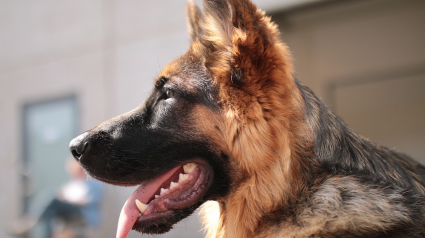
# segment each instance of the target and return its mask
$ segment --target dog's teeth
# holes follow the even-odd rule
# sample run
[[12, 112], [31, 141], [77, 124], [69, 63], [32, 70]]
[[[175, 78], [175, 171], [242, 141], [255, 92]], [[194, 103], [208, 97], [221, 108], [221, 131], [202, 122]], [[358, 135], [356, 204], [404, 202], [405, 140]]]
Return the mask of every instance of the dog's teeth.
[[170, 189], [172, 189], [178, 185], [178, 183], [172, 182], [170, 184]]
[[161, 195], [169, 191], [169, 189], [167, 189], [161, 188], [160, 192], [160, 196]]
[[184, 173], [185, 172], [187, 174], [191, 173], [197, 166], [195, 163], [189, 163], [183, 166]]
[[179, 182], [178, 180], [179, 183], [184, 181], [190, 176], [187, 174], [180, 173], [179, 176]]
[[145, 213], [143, 212], [147, 209], [148, 205], [141, 202], [137, 199], [135, 201], [137, 207], [141, 213]]
[[155, 195], [155, 198], [158, 198], [159, 196], [160, 195]]
[[143, 216], [141, 215], [143, 214], [139, 213], [138, 217]]

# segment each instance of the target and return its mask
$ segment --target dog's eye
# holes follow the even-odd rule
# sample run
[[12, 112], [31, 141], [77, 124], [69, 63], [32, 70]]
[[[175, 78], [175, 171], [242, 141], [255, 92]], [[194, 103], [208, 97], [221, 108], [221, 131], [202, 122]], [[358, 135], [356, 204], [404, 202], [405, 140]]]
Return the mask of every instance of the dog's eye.
[[166, 89], [165, 91], [165, 95], [167, 99], [170, 98], [172, 98], [174, 95], [174, 91], [173, 91], [170, 89]]

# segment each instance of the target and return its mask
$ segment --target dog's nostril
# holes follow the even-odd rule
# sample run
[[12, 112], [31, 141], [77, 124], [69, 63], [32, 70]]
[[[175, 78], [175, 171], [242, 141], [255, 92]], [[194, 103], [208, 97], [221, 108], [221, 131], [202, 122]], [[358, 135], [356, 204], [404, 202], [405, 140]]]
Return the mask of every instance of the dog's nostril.
[[89, 143], [85, 140], [87, 140], [86, 133], [83, 134], [73, 139], [70, 143], [69, 147], [72, 154], [75, 159], [80, 160], [82, 155], [83, 155], [89, 145]]
[[83, 142], [85, 143], [81, 143], [74, 145], [76, 146], [70, 146], [70, 149], [72, 154], [75, 159], [79, 160], [85, 151], [88, 146], [88, 142]]
[[71, 150], [71, 152], [74, 158], [78, 160], [79, 160], [82, 154], [80, 154], [75, 150]]

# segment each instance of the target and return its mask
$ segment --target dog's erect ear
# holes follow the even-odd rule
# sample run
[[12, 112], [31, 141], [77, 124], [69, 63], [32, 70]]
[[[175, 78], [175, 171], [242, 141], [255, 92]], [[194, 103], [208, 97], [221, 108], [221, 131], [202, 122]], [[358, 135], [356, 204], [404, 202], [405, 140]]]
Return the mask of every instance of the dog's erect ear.
[[190, 0], [189, 0], [186, 6], [186, 10], [188, 25], [188, 30], [190, 35], [192, 39], [192, 41], [199, 41], [200, 39], [201, 30], [200, 25], [201, 16], [201, 12], [194, 2]]
[[288, 66], [282, 70], [286, 71], [285, 76], [292, 75], [292, 67], [289, 52], [279, 39], [279, 32], [275, 24], [271, 22], [269, 17], [265, 16], [265, 13], [257, 8], [250, 0], [204, 0], [204, 7], [205, 11], [201, 21], [201, 42], [208, 48], [206, 60], [206, 65], [210, 70], [214, 70], [216, 76], [219, 71], [224, 71], [231, 74], [221, 77], [228, 80], [232, 83], [240, 86], [250, 82], [254, 79], [258, 82], [266, 78], [275, 77], [276, 74], [269, 72], [263, 72], [277, 67], [277, 64]]
[[235, 0], [231, 1], [227, 0], [204, 0], [205, 16], [202, 22], [203, 35], [203, 39], [212, 42], [216, 46], [222, 46], [226, 47], [245, 41], [248, 36], [256, 37], [252, 33], [257, 33], [259, 29], [263, 28], [262, 24], [264, 24], [261, 20], [265, 17], [262, 12], [258, 11], [256, 6], [250, 0]]

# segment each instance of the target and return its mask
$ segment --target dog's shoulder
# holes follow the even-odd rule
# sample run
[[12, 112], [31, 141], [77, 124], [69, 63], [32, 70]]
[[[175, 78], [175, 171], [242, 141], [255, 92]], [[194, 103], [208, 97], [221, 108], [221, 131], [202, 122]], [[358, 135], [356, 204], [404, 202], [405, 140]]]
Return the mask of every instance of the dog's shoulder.
[[374, 143], [356, 133], [341, 119], [330, 111], [309, 88], [300, 84], [297, 80], [297, 85], [302, 95], [305, 102], [305, 113], [306, 121], [312, 131], [314, 144], [314, 159], [318, 161], [327, 172], [334, 175], [356, 175], [363, 178], [366, 181], [385, 181], [406, 188], [412, 188], [421, 194], [425, 194], [425, 167], [408, 156], [397, 151]]
[[276, 217], [262, 224], [259, 230], [258, 237], [363, 237], [425, 237], [425, 227], [417, 225], [425, 221], [424, 196], [410, 190], [401, 188], [388, 183], [378, 183], [367, 181], [360, 176], [330, 176], [314, 189], [312, 195], [298, 204], [296, 209], [290, 219], [281, 220]]

